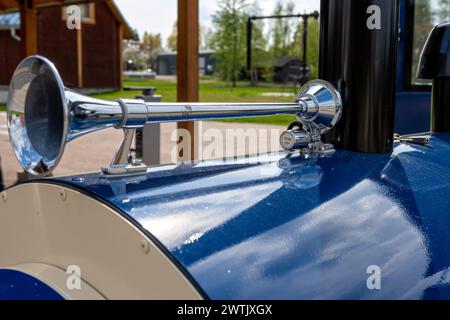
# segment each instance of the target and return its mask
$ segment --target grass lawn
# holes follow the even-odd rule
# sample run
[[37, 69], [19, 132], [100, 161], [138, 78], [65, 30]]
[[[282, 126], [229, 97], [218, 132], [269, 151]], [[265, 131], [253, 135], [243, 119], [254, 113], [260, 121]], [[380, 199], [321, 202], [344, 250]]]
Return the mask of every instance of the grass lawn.
[[[209, 80], [200, 83], [200, 102], [293, 102], [294, 97], [266, 97], [261, 94], [265, 92], [293, 92], [293, 89], [266, 86], [262, 87], [251, 87], [248, 82], [238, 82], [237, 87], [233, 88], [227, 83], [219, 81], [213, 81]], [[163, 102], [176, 102], [176, 83], [172, 81], [151, 79], [127, 79], [123, 82], [125, 87], [146, 87], [153, 86], [157, 88], [157, 93], [163, 96]], [[240, 119], [221, 120], [227, 122], [254, 123], [281, 125], [287, 125], [296, 120], [294, 116], [284, 115], [279, 116], [263, 117]], [[92, 95], [98, 98], [109, 100], [114, 100], [120, 98], [133, 98], [142, 93], [139, 91], [127, 91], [119, 90], [114, 92]], [[5, 111], [6, 105], [0, 103], [0, 111]]]
[[[200, 102], [293, 102], [294, 97], [267, 97], [261, 94], [265, 92], [293, 92], [292, 88], [268, 87], [251, 87], [248, 82], [238, 82], [237, 87], [233, 88], [227, 83], [219, 81], [206, 81], [200, 83]], [[157, 88], [157, 94], [161, 94], [164, 102], [176, 102], [176, 83], [172, 81], [151, 79], [127, 79], [123, 82], [125, 87], [146, 87], [153, 86]], [[287, 125], [296, 120], [294, 116], [284, 115], [279, 116], [265, 117], [260, 117], [240, 119], [221, 120], [227, 122], [254, 123], [281, 125]], [[142, 93], [139, 91], [126, 91], [120, 90], [115, 92], [93, 95], [98, 98], [110, 100], [121, 98], [132, 98]]]

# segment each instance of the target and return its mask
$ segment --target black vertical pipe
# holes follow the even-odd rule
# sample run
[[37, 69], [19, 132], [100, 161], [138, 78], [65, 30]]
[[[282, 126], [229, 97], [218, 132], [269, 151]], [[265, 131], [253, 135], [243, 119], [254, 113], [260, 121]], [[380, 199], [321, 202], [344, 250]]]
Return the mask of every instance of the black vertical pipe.
[[306, 69], [307, 63], [307, 45], [308, 27], [308, 22], [309, 16], [304, 16], [303, 19], [303, 64]]
[[[397, 59], [399, 0], [321, 0], [321, 47], [319, 69], [320, 78], [330, 81], [340, 90], [344, 101], [344, 112], [342, 120], [337, 127], [325, 137], [328, 142], [334, 143], [337, 148], [359, 152], [378, 153], [391, 153], [393, 144], [395, 105], [396, 63]], [[379, 10], [380, 28], [375, 28], [376, 24], [368, 23], [376, 21], [371, 19], [375, 13], [368, 9], [372, 6], [377, 6]]]
[[251, 70], [252, 62], [252, 34], [253, 20], [251, 16], [247, 21], [247, 70], [249, 71]]

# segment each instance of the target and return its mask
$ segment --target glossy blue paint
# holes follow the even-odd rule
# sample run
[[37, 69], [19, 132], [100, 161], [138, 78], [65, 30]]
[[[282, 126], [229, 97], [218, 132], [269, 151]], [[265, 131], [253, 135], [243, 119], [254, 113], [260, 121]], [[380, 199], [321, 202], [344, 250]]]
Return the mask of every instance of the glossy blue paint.
[[[144, 177], [112, 180], [94, 174], [56, 179], [61, 183], [73, 185], [97, 196], [114, 206], [139, 223], [162, 243], [176, 260], [189, 272], [208, 296], [214, 299], [379, 299], [430, 299], [450, 299], [450, 140], [450, 133], [433, 136], [428, 146], [397, 144], [392, 155], [374, 155], [338, 151], [331, 157], [316, 159], [290, 158], [283, 154], [269, 158], [243, 159], [239, 163], [213, 162], [154, 168]], [[367, 268], [373, 264], [381, 268], [381, 290], [368, 290], [366, 283], [368, 277]]]
[[25, 273], [19, 271], [6, 269], [0, 269], [0, 300], [62, 300], [64, 298], [46, 284], [39, 280]]
[[395, 132], [402, 135], [420, 132], [426, 132], [430, 131], [431, 113], [430, 115], [431, 105], [431, 93], [427, 92], [400, 92], [396, 94]]

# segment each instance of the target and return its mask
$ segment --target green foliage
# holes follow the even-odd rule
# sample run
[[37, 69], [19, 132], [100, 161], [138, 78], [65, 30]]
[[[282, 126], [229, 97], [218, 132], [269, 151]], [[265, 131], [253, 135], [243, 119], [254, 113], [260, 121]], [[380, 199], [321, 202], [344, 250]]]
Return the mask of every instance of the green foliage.
[[148, 68], [148, 55], [142, 53], [142, 52], [132, 50], [134, 51], [124, 51], [123, 54], [123, 59], [125, 62], [130, 61], [132, 61], [136, 67], [137, 70], [143, 70], [147, 68]]
[[204, 25], [200, 25], [199, 29], [199, 44], [200, 50], [209, 50], [211, 47], [211, 42], [212, 44], [211, 38], [213, 34], [212, 30], [208, 27]]
[[[295, 28], [295, 20], [293, 19], [280, 18], [275, 20], [271, 24], [271, 29], [270, 34], [272, 42], [270, 50], [269, 50], [273, 58], [275, 59], [282, 56], [292, 56], [292, 41], [293, 31]], [[277, 2], [277, 3], [273, 12], [273, 15], [283, 15], [294, 14], [295, 6], [293, 2], [288, 2], [284, 8], [281, 2]]]
[[168, 49], [174, 52], [177, 51], [177, 21], [175, 21], [172, 27], [172, 33], [168, 36], [167, 41], [167, 45]]
[[137, 29], [133, 28], [132, 31], [133, 35], [132, 36], [132, 40], [139, 41], [140, 41], [139, 33]]
[[437, 3], [438, 10], [436, 10], [437, 18], [438, 19], [437, 23], [448, 22], [450, 22], [450, 0], [438, 0]]
[[0, 104], [0, 112], [5, 111], [6, 111], [6, 105], [4, 104]]
[[[216, 70], [221, 79], [225, 81], [230, 81], [234, 84], [238, 78], [240, 73], [246, 69], [246, 46], [247, 30], [246, 26], [248, 17], [253, 16], [260, 16], [262, 13], [256, 1], [252, 4], [248, 4], [246, 0], [219, 0], [219, 8], [213, 16], [214, 32], [211, 38], [210, 47], [214, 50], [217, 63]], [[302, 59], [303, 49], [303, 23], [299, 19], [291, 18], [269, 20], [268, 24], [269, 30], [265, 28], [265, 20], [259, 20], [253, 21], [252, 43], [252, 68], [249, 73], [253, 85], [260, 74], [269, 80], [272, 76], [272, 67], [276, 58], [284, 56], [294, 56]], [[319, 22], [310, 18], [308, 26], [309, 30], [308, 36], [307, 61], [311, 68], [311, 77], [315, 78], [318, 74], [319, 44]], [[278, 0], [272, 15], [296, 14], [295, 2], [290, 1], [285, 6]]]
[[[319, 41], [320, 33], [320, 25], [318, 21], [314, 19], [310, 19], [308, 22], [308, 30], [307, 53], [307, 62], [310, 67], [310, 78], [315, 80], [318, 76], [319, 55], [320, 45]], [[297, 23], [296, 30], [294, 35], [294, 39], [291, 45], [291, 51], [294, 56], [303, 58], [303, 21]]]
[[[208, 27], [204, 25], [200, 25], [199, 28], [199, 49], [202, 50], [207, 50], [210, 48], [211, 42], [212, 30], [208, 28]], [[171, 51], [176, 52], [177, 50], [177, 37], [178, 30], [177, 21], [175, 21], [173, 25], [171, 34], [167, 37], [167, 48]]]
[[[268, 38], [264, 33], [264, 29], [265, 25], [263, 20], [257, 20], [253, 21], [252, 34], [252, 63], [250, 73], [251, 82], [255, 84], [258, 80], [258, 76], [261, 75], [264, 77], [268, 77], [269, 76], [267, 71], [269, 70], [272, 64], [272, 60], [268, 51], [267, 50], [268, 42]], [[248, 16], [261, 16], [262, 12], [256, 1], [250, 8], [248, 12]]]
[[218, 0], [218, 6], [219, 8], [212, 17], [213, 23], [215, 28], [215, 32], [211, 38], [212, 49], [214, 50], [217, 63], [216, 68], [222, 80], [231, 81], [235, 87], [241, 70], [245, 65], [246, 37], [246, 23], [248, 16], [245, 11], [248, 6], [247, 0]]
[[146, 52], [148, 53], [147, 63], [153, 68], [155, 67], [157, 55], [161, 52], [162, 48], [162, 43], [161, 34], [156, 34], [144, 32], [144, 34], [142, 40], [142, 49]]

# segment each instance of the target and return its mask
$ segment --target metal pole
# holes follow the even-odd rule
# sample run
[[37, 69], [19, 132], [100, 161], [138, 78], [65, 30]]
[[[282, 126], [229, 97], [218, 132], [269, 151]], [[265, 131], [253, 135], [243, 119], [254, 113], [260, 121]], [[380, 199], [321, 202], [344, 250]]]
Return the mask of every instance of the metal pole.
[[[390, 153], [393, 146], [395, 107], [396, 67], [398, 34], [399, 0], [322, 0], [321, 5], [321, 24], [319, 78], [329, 81], [337, 87], [343, 98], [344, 112], [343, 117], [338, 126], [327, 135], [326, 141], [332, 143], [338, 148], [359, 152], [378, 153]], [[376, 19], [376, 26], [370, 25], [371, 19]]]
[[286, 114], [295, 114], [304, 112], [306, 107], [302, 102], [297, 103], [268, 103], [264, 104], [260, 103], [251, 103], [247, 104], [231, 103], [213, 104], [209, 103], [183, 104], [163, 104], [155, 106], [154, 104], [147, 104], [146, 123], [155, 123], [181, 121], [195, 121], [234, 118], [241, 118], [259, 116], [266, 116]]
[[247, 70], [250, 72], [252, 64], [252, 50], [251, 46], [252, 42], [252, 25], [253, 27], [252, 19], [254, 18], [250, 17], [247, 21]]
[[307, 44], [308, 26], [308, 16], [304, 17], [303, 18], [303, 65], [305, 69], [304, 70], [306, 69], [307, 63]]
[[[220, 119], [278, 115], [283, 114], [301, 114], [307, 112], [309, 107], [313, 109], [316, 106], [309, 106], [305, 101], [301, 100], [295, 103], [159, 103], [147, 102], [137, 99], [120, 99], [115, 102], [105, 102], [105, 101], [72, 94], [73, 101], [77, 101], [73, 111], [74, 119], [74, 128], [69, 140], [83, 134], [87, 129], [95, 127], [97, 130], [109, 127], [113, 125], [117, 128], [141, 128], [147, 123], [184, 122]], [[70, 91], [66, 91], [66, 95], [70, 95]]]

